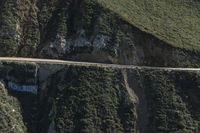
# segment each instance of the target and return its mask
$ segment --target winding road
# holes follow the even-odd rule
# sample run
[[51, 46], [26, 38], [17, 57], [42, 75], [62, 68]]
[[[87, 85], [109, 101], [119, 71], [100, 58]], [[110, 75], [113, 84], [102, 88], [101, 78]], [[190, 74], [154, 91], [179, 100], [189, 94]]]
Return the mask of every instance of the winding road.
[[158, 70], [175, 71], [200, 71], [200, 68], [180, 68], [164, 67], [159, 67], [143, 66], [127, 65], [112, 64], [98, 63], [85, 62], [69, 61], [62, 60], [48, 59], [32, 58], [28, 58], [12, 57], [0, 57], [0, 63], [1, 61], [12, 62], [33, 62], [41, 64], [63, 64], [70, 65], [87, 66], [93, 66], [109, 68], [117, 68], [138, 69], [151, 69]]

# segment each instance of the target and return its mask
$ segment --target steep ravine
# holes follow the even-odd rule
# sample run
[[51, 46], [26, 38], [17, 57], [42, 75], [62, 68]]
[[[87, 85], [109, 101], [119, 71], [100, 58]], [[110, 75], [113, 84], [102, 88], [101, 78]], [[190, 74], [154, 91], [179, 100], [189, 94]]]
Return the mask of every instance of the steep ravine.
[[[146, 133], [173, 132], [195, 133], [199, 131], [200, 113], [198, 107], [200, 103], [199, 94], [199, 90], [200, 78], [199, 71], [178, 71], [139, 69], [135, 68], [131, 69], [113, 68], [107, 68], [91, 66], [80, 66], [55, 64], [17, 63], [10, 63], [2, 62], [0, 69], [1, 84], [6, 93], [1, 93], [1, 103], [6, 103], [6, 99], [12, 98], [15, 99], [12, 106], [6, 104], [6, 110], [12, 112], [13, 108], [18, 115], [5, 118], [5, 114], [1, 110], [0, 115], [1, 122], [0, 125], [0, 132], [5, 133], [12, 129], [16, 132], [33, 133], [63, 133], [61, 132], [71, 133], [75, 132], [96, 133], [106, 132], [111, 133], [116, 132], [137, 133], [135, 132]], [[17, 82], [21, 91], [15, 90], [11, 90], [13, 86], [8, 85], [8, 81]], [[33, 85], [39, 86], [37, 95], [33, 89]], [[8, 124], [11, 118], [13, 119], [11, 125], [18, 125], [12, 128]], [[21, 86], [26, 86], [26, 89], [22, 89]], [[37, 69], [37, 77], [34, 77]], [[0, 105], [0, 108], [4, 108], [4, 105]], [[49, 67], [52, 69], [44, 69]]]

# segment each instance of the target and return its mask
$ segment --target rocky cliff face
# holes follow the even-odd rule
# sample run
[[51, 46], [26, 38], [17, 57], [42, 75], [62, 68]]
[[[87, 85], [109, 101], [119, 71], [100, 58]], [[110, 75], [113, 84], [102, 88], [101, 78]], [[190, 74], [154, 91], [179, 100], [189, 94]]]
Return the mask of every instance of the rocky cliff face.
[[11, 0], [4, 0], [0, 3], [1, 5], [0, 38], [1, 56], [16, 56], [33, 57], [52, 58], [83, 61], [112, 63], [129, 64], [140, 65], [163, 66], [177, 66], [182, 67], [195, 66], [193, 67], [199, 66], [199, 59], [200, 55], [198, 50], [196, 51], [182, 49], [173, 47], [165, 42], [160, 40], [152, 35], [144, 32], [124, 21], [116, 14], [103, 7], [93, 0], [52, 0], [48, 1], [44, 0], [33, 1], [27, 0], [19, 0], [15, 1]]
[[[145, 133], [166, 132], [199, 132], [199, 109], [197, 108], [200, 104], [199, 93], [200, 76], [198, 71], [171, 71], [140, 69], [136, 69], [104, 68], [92, 66], [81, 66], [65, 65], [47, 64], [52, 68], [48, 70], [44, 68], [48, 65], [46, 64], [7, 63], [3, 62], [1, 66], [1, 84], [5, 93], [0, 94], [4, 104], [0, 106], [3, 110], [5, 103], [7, 111], [12, 117], [12, 110], [14, 109], [18, 115], [13, 116], [12, 119], [17, 119], [10, 122], [11, 117], [5, 118], [7, 115], [1, 115], [2, 122], [0, 125], [0, 132], [6, 133], [8, 129], [17, 132], [41, 133], [46, 132], [52, 133], [73, 132], [84, 132], [88, 133], [105, 132], [128, 132], [132, 133], [137, 132]], [[38, 93], [36, 94], [26, 90], [22, 92], [11, 89], [8, 85], [8, 77], [12, 77], [12, 81], [17, 80], [19, 85], [35, 84], [35, 78], [38, 79]], [[14, 73], [8, 76], [10, 70], [22, 70], [21, 75], [16, 77]], [[8, 101], [11, 97], [16, 100], [12, 102], [15, 105], [8, 105]], [[38, 75], [35, 77], [36, 67], [38, 68]], [[16, 127], [10, 128], [12, 125], [16, 125]]]

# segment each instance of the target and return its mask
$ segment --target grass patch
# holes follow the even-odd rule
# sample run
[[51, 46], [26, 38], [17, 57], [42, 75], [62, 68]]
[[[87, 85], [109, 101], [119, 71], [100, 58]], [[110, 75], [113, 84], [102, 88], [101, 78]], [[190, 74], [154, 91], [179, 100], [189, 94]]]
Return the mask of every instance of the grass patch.
[[175, 47], [187, 49], [192, 50], [200, 50], [200, 37], [199, 39], [200, 31], [200, 2], [192, 0], [188, 1], [189, 0], [158, 0], [160, 1], [154, 0], [97, 0], [102, 6], [106, 7], [120, 16], [126, 21], [131, 24], [137, 27], [143, 31], [147, 32], [170, 44]]

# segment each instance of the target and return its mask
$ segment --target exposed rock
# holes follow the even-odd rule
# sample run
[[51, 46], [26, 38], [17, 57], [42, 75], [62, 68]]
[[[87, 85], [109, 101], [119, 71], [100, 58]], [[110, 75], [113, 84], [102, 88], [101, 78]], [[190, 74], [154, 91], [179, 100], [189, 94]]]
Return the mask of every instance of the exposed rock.
[[[90, 48], [94, 49], [90, 52], [97, 51], [101, 51], [106, 48], [110, 40], [110, 37], [108, 36], [102, 35], [98, 35], [94, 37], [96, 38], [90, 37], [89, 40], [86, 36], [85, 38], [84, 31], [83, 29], [82, 31], [79, 36], [78, 36], [74, 38], [65, 39], [65, 38], [59, 35], [57, 35], [55, 41], [48, 44], [42, 49], [42, 53], [43, 53], [48, 56], [55, 58], [63, 57], [64, 55], [69, 54], [76, 52], [76, 49], [82, 49], [86, 48], [90, 49]], [[91, 39], [93, 38], [93, 40]], [[81, 54], [81, 51], [80, 52]]]

